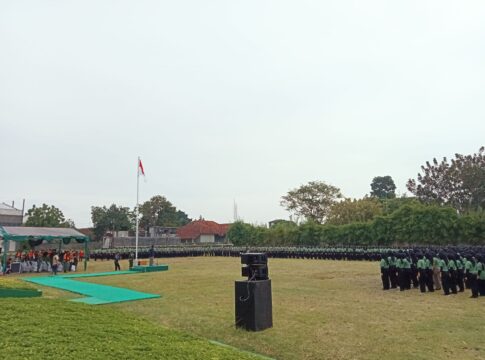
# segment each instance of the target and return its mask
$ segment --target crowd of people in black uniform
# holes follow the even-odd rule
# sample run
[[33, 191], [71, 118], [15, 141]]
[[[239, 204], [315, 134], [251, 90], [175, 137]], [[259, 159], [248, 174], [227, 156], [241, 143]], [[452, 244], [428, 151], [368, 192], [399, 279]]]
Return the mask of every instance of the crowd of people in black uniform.
[[[480, 296], [485, 296], [485, 247], [458, 246], [442, 247], [408, 247], [404, 248], [390, 247], [366, 247], [360, 246], [350, 247], [258, 247], [216, 246], [174, 246], [172, 247], [139, 248], [138, 257], [142, 259], [153, 256], [157, 258], [207, 256], [224, 256], [239, 257], [241, 253], [249, 251], [254, 252], [264, 252], [271, 258], [319, 259], [334, 260], [345, 260], [380, 261], [380, 265], [382, 285], [384, 290], [397, 289], [403, 291], [413, 288], [419, 288], [421, 292], [433, 292], [441, 289], [445, 295], [454, 294], [470, 289], [473, 298]], [[91, 251], [90, 258], [94, 260], [114, 260], [116, 255], [123, 259], [133, 258], [134, 248], [102, 249]]]
[[418, 287], [422, 293], [442, 290], [445, 295], [456, 294], [467, 289], [471, 290], [471, 297], [485, 296], [485, 247], [448, 247], [446, 248], [418, 248], [396, 251], [390, 251], [386, 254], [381, 254], [380, 268], [383, 290], [396, 289], [403, 291]]

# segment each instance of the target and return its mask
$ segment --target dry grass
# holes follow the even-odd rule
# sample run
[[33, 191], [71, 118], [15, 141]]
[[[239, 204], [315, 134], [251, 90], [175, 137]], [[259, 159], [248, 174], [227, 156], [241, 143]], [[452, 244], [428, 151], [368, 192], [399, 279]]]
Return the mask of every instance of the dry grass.
[[[383, 293], [381, 289], [377, 263], [310, 260], [271, 259], [269, 263], [273, 289], [273, 309], [274, 327], [262, 332], [252, 333], [234, 329], [234, 280], [241, 280], [239, 258], [163, 258], [160, 262], [171, 265], [168, 272], [86, 279], [93, 282], [114, 285], [163, 295], [160, 299], [108, 305], [168, 327], [280, 359], [432, 359], [485, 359], [485, 298], [469, 299], [469, 292], [446, 297], [440, 292], [421, 295], [417, 289], [402, 293], [394, 290]], [[90, 262], [89, 271], [112, 271], [113, 262]], [[47, 296], [58, 297], [61, 292], [53, 290], [45, 290]], [[128, 265], [123, 261], [122, 269]]]

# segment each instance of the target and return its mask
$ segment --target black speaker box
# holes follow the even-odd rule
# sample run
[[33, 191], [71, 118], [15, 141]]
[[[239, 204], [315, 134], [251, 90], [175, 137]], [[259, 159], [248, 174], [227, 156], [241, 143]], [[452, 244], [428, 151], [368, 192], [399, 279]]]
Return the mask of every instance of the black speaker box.
[[268, 263], [268, 258], [266, 253], [241, 253], [241, 264], [251, 265], [256, 264], [263, 265]]
[[272, 303], [271, 280], [259, 280], [255, 281], [235, 281], [235, 304], [236, 326], [247, 330], [258, 331], [272, 327]]

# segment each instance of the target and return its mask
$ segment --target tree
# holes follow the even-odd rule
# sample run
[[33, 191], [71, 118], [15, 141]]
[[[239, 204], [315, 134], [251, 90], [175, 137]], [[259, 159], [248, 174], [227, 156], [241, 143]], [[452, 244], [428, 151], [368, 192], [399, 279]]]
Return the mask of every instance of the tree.
[[326, 219], [332, 206], [336, 203], [337, 199], [342, 198], [342, 194], [338, 188], [320, 181], [312, 181], [307, 184], [303, 185], [296, 189], [291, 190], [284, 196], [282, 196], [280, 204], [287, 210], [314, 222], [323, 223]]
[[478, 152], [472, 155], [467, 155], [455, 154], [455, 158], [449, 162], [445, 156], [440, 163], [434, 158], [432, 163], [426, 161], [426, 166], [421, 166], [422, 173], [418, 173], [417, 180], [413, 179], [409, 179], [407, 185], [408, 190], [422, 201], [428, 203], [435, 203], [441, 205], [449, 205], [460, 211], [475, 210], [485, 208], [485, 147], [481, 147]]
[[342, 225], [354, 222], [366, 222], [374, 219], [375, 217], [383, 214], [383, 203], [374, 197], [365, 197], [362, 199], [346, 199], [340, 202], [336, 203], [332, 206], [326, 223], [336, 225]]
[[394, 182], [391, 176], [378, 176], [373, 178], [371, 185], [371, 191], [370, 195], [377, 198], [382, 199], [387, 199], [395, 197], [395, 193], [396, 187]]
[[27, 220], [24, 226], [43, 227], [74, 227], [74, 222], [70, 219], [66, 220], [61, 210], [56, 207], [52, 205], [42, 204], [42, 207], [36, 207], [34, 204], [33, 207], [27, 211]]
[[139, 210], [142, 215], [140, 222], [140, 226], [146, 229], [152, 226], [179, 227], [185, 225], [191, 221], [187, 214], [180, 210], [177, 210], [175, 206], [163, 196], [157, 195], [152, 198], [141, 205]]
[[96, 238], [101, 239], [106, 232], [110, 230], [113, 231], [125, 231], [133, 228], [133, 218], [132, 213], [128, 207], [117, 206], [113, 204], [108, 208], [105, 206], [102, 207], [96, 206], [91, 207], [91, 217], [93, 224], [93, 231]]

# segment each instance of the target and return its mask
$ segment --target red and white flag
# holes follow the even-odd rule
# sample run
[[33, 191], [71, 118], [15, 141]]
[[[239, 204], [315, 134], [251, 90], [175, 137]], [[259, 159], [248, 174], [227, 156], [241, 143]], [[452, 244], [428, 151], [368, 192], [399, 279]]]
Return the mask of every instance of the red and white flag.
[[144, 176], [145, 176], [144, 168], [142, 162], [140, 158], [138, 161], [138, 172], [139, 176], [140, 174]]

